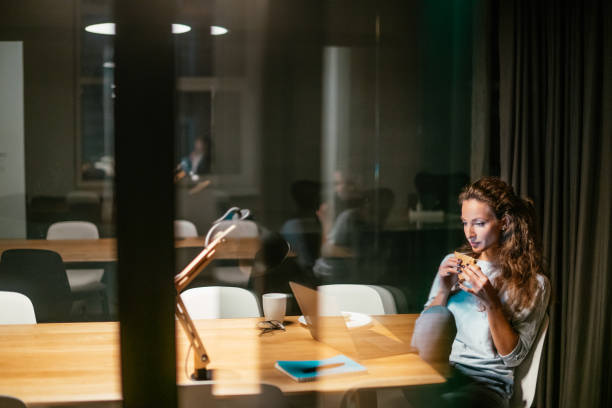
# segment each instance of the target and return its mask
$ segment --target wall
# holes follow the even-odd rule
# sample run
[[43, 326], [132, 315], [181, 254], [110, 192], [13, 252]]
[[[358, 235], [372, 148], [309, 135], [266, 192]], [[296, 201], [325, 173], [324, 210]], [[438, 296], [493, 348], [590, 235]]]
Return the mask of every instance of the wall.
[[74, 1], [32, 0], [26, 0], [0, 6], [0, 41], [23, 41], [25, 138], [26, 191], [28, 197], [40, 195], [62, 196], [74, 188], [75, 174], [75, 77], [75, 5]]

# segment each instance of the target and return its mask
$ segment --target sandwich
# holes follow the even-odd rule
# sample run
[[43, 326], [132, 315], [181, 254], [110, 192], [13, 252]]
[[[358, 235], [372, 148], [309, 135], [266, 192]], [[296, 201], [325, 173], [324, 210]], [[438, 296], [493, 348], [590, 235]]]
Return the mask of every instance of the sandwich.
[[459, 282], [463, 283], [466, 280], [461, 271], [468, 265], [472, 264], [476, 265], [477, 264], [477, 260], [476, 259], [462, 253], [455, 251], [454, 256], [459, 259], [459, 263], [458, 267], [460, 270], [458, 277]]

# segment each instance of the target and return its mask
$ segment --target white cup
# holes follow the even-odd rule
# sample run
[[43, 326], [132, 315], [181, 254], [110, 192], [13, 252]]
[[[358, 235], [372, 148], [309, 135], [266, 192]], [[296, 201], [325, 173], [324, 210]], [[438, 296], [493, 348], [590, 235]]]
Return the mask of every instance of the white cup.
[[286, 311], [286, 307], [287, 295], [283, 293], [268, 293], [263, 295], [263, 309], [266, 322], [274, 320], [283, 323]]

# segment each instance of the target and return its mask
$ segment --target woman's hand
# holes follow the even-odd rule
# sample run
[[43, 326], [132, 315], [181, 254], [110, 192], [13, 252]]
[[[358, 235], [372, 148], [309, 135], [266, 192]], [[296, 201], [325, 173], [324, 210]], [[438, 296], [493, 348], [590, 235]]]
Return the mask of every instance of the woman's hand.
[[497, 291], [493, 286], [486, 275], [482, 271], [478, 265], [469, 264], [462, 268], [463, 279], [470, 283], [471, 287], [465, 286], [464, 282], [460, 282], [459, 285], [461, 289], [476, 296], [484, 305], [488, 309], [493, 308], [497, 308], [501, 305]]
[[451, 256], [443, 262], [440, 266], [438, 270], [438, 274], [440, 278], [440, 291], [447, 295], [458, 280], [457, 276], [459, 272], [459, 264], [460, 262], [458, 258]]

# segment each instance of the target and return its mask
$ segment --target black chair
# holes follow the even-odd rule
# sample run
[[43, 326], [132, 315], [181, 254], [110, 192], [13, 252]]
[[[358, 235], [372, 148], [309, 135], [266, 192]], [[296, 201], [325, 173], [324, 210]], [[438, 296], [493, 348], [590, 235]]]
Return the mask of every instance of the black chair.
[[0, 395], [0, 408], [27, 408], [24, 402], [21, 400], [17, 398], [5, 395]]
[[[178, 393], [178, 408], [210, 407], [219, 408], [288, 408], [292, 406], [278, 387], [268, 384], [248, 384], [245, 386], [252, 386], [255, 394], [248, 394], [232, 396], [218, 396], [214, 395], [213, 390], [214, 382], [206, 381], [195, 384], [183, 385], [178, 385], [177, 389]], [[227, 389], [231, 388], [230, 384]]]
[[70, 314], [72, 302], [72, 297], [62, 258], [55, 252], [47, 250], [31, 249], [11, 249], [3, 252], [0, 261], [0, 290], [18, 292], [27, 296], [32, 301], [38, 323], [49, 322], [61, 322], [70, 321]]

